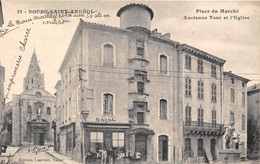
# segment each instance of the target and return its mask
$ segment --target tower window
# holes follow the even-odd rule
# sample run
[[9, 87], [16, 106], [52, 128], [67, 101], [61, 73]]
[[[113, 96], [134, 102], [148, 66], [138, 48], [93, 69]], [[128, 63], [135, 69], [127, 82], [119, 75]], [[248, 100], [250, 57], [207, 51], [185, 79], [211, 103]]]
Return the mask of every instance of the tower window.
[[137, 112], [137, 123], [140, 124], [144, 124], [144, 113], [142, 112]]
[[136, 41], [137, 52], [137, 56], [141, 58], [145, 57], [144, 56], [144, 42], [142, 41]]
[[138, 93], [144, 93], [144, 82], [142, 82], [138, 81], [137, 83], [137, 87]]

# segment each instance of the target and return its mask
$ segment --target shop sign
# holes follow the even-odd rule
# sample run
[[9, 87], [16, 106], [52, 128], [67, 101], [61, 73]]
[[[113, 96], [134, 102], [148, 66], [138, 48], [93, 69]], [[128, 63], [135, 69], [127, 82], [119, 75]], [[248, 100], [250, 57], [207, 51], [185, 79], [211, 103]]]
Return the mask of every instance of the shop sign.
[[112, 123], [116, 121], [114, 118], [98, 118], [97, 116], [96, 121], [96, 122], [105, 123]]

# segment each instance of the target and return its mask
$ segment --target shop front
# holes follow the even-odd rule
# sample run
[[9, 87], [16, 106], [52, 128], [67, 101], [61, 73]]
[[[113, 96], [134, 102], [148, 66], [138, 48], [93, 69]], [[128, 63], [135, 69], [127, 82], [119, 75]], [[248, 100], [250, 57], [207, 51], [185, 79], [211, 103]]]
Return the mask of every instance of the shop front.
[[[108, 161], [112, 160], [116, 163], [134, 163], [136, 162], [141, 163], [146, 162], [151, 160], [153, 151], [152, 146], [152, 139], [151, 135], [154, 135], [153, 131], [142, 128], [138, 128], [134, 127], [130, 124], [120, 124], [116, 123], [112, 124], [104, 123], [84, 123], [84, 132], [85, 136], [84, 145], [85, 150], [84, 152], [87, 163], [98, 163], [105, 160]], [[106, 157], [102, 157], [102, 153], [106, 150]]]

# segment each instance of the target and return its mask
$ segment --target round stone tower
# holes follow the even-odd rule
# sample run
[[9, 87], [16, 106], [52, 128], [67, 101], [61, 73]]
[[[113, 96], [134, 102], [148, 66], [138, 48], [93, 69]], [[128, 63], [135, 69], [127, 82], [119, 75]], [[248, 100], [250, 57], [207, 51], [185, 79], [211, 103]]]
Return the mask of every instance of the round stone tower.
[[141, 27], [150, 30], [151, 26], [151, 21], [154, 15], [152, 9], [151, 10], [148, 6], [141, 4], [130, 4], [123, 7], [117, 12], [117, 16], [120, 17], [120, 27], [126, 29], [126, 28], [137, 27]]

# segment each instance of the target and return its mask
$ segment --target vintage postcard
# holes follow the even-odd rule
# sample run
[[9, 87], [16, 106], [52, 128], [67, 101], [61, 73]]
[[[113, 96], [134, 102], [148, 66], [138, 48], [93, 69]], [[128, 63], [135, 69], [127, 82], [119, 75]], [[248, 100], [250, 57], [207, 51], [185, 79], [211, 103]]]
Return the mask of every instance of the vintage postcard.
[[76, 1], [0, 0], [0, 164], [30, 164], [61, 163], [72, 164], [76, 163], [101, 164], [161, 164], [202, 163], [258, 163], [260, 158], [260, 46], [260, 1], [94, 1]]

